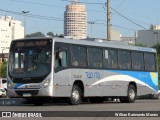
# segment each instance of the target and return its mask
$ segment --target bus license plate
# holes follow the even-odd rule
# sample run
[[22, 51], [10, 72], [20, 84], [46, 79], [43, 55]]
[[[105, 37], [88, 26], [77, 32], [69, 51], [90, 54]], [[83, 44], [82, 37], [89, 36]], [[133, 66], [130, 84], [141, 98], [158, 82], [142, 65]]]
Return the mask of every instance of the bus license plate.
[[31, 94], [29, 93], [23, 93], [23, 97], [31, 97]]

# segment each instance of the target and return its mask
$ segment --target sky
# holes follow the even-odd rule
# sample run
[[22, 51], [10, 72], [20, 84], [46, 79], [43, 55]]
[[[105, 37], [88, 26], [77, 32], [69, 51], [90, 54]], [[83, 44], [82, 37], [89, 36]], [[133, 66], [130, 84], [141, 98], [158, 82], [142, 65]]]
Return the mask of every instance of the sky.
[[[12, 17], [17, 20], [21, 20], [24, 24], [24, 19], [25, 17], [21, 14], [23, 10], [24, 11], [29, 11], [28, 15], [26, 17], [26, 34], [28, 34], [36, 32], [41, 32], [45, 34], [48, 32], [52, 32], [55, 34], [63, 34], [63, 32], [64, 26], [63, 28], [64, 22], [63, 23], [64, 16], [65, 6], [70, 4], [71, 3], [64, 0], [0, 0], [0, 16], [9, 15], [7, 16], [12, 16]], [[140, 30], [149, 29], [151, 24], [156, 25], [160, 25], [160, 0], [110, 0], [111, 8], [111, 25], [112, 29], [119, 31], [123, 37], [132, 37], [135, 35], [135, 31]], [[80, 0], [80, 2], [89, 3], [103, 3], [101, 4], [86, 4], [87, 17], [87, 21], [93, 21], [96, 23], [92, 25], [88, 24], [88, 36], [90, 36], [91, 34], [91, 29], [92, 27], [92, 37], [97, 38], [106, 38], [106, 8], [105, 4], [107, 0]]]

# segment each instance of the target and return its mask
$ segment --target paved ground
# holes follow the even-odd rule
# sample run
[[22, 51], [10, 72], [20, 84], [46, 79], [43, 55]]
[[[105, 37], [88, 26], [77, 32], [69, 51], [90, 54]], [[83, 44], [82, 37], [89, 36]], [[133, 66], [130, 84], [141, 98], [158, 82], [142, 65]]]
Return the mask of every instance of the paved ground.
[[[138, 117], [138, 120], [151, 120], [149, 119], [155, 120], [159, 120], [160, 118], [160, 100], [136, 100], [136, 102], [131, 104], [128, 103], [128, 104], [116, 102], [107, 102], [100, 104], [90, 104], [84, 103], [79, 105], [73, 106], [69, 105], [65, 103], [56, 103], [58, 104], [52, 103], [48, 103], [43, 106], [35, 106], [31, 104], [27, 104], [22, 100], [16, 100], [6, 101], [1, 99], [0, 102], [0, 111], [4, 112], [5, 111], [17, 111], [21, 112], [28, 111], [36, 111], [34, 112], [43, 111], [48, 111], [46, 112], [54, 111], [61, 111], [59, 117], [54, 117], [54, 120], [61, 120], [65, 118], [65, 120], [89, 120], [105, 120], [107, 119], [112, 120], [116, 119], [117, 120], [137, 120], [137, 118], [131, 117], [103, 117], [103, 114], [107, 114], [111, 111], [113, 111], [114, 112], [110, 114], [121, 113], [125, 114], [125, 112], [130, 113], [137, 112], [135, 111], [140, 111], [145, 114], [146, 114], [145, 110], [146, 111], [150, 113], [155, 113], [159, 115], [159, 117], [153, 117], [155, 118], [147, 117]], [[78, 111], [78, 116], [80, 113], [80, 115], [86, 113], [82, 111], [89, 111], [88, 115], [89, 114], [93, 114], [97, 117], [62, 117], [68, 112], [62, 112], [65, 111], [72, 111], [68, 114], [77, 114], [75, 111]], [[53, 120], [53, 118], [46, 118], [44, 119], [46, 120], [51, 119]], [[90, 111], [101, 111], [99, 112], [94, 112], [90, 113]], [[12, 120], [17, 120], [17, 118], [12, 118]], [[44, 118], [37, 118], [43, 120]], [[23, 118], [24, 120], [27, 119], [27, 118]], [[32, 120], [34, 118], [29, 118], [30, 119]], [[50, 114], [54, 114], [54, 112], [53, 113]], [[36, 120], [35, 117], [34, 120]]]

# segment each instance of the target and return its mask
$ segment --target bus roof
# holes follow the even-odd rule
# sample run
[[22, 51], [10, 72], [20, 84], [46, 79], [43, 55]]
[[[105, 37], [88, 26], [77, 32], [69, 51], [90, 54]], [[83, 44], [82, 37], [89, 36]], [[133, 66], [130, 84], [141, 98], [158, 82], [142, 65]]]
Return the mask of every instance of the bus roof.
[[29, 40], [33, 40], [42, 39], [40, 40], [47, 39], [53, 39], [53, 42], [57, 42], [68, 43], [80, 45], [86, 45], [90, 46], [105, 47], [114, 48], [125, 49], [130, 50], [141, 51], [152, 52], [156, 52], [156, 49], [152, 48], [142, 47], [137, 46], [133, 46], [125, 44], [116, 43], [111, 41], [93, 41], [85, 39], [85, 40], [70, 39], [66, 38], [50, 37], [33, 37], [35, 38], [30, 38], [16, 39], [12, 41], [18, 41]]
[[54, 41], [57, 42], [69, 43], [83, 45], [95, 46], [102, 47], [116, 48], [123, 49], [132, 50], [141, 51], [152, 52], [156, 52], [156, 49], [152, 48], [142, 47], [136, 46], [126, 45], [128, 44], [113, 43], [110, 41], [104, 41], [100, 42], [96, 41], [88, 41], [87, 39], [85, 40], [77, 40], [73, 39], [59, 38], [53, 38]]

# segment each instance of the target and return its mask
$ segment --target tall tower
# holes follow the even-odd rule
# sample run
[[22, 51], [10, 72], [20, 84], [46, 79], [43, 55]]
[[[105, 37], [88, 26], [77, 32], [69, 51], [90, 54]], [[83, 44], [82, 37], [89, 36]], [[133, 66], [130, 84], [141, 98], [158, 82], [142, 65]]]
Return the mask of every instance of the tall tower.
[[87, 38], [87, 14], [86, 9], [84, 4], [80, 4], [79, 1], [79, 0], [73, 0], [71, 4], [66, 6], [66, 10], [64, 14], [64, 36], [76, 39], [83, 39]]

